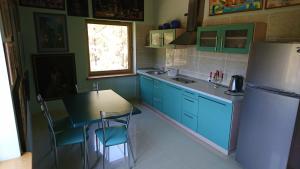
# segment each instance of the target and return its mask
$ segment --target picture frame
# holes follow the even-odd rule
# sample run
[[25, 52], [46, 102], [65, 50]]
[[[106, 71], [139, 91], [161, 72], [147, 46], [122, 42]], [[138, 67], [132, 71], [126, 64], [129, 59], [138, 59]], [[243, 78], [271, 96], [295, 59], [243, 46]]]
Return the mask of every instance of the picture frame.
[[113, 0], [115, 1], [109, 0], [93, 0], [93, 17], [96, 18], [103, 19], [118, 20], [139, 21], [144, 21], [144, 0]]
[[66, 15], [62, 14], [58, 14], [38, 13], [34, 13], [35, 26], [36, 32], [37, 50], [39, 53], [62, 52], [66, 52], [69, 50], [68, 43], [67, 25], [66, 20]]
[[221, 15], [224, 14], [240, 12], [252, 11], [257, 10], [261, 10], [263, 7], [263, 0], [250, 0], [246, 1], [240, 0], [209, 0], [209, 16]]
[[265, 4], [265, 8], [267, 9], [278, 8], [290, 6], [300, 5], [300, 0], [266, 0]]
[[12, 31], [13, 29], [11, 21], [10, 12], [10, 8], [7, 0], [1, 0], [0, 3], [0, 10], [3, 24], [4, 34], [4, 41], [8, 42], [11, 41], [12, 41], [13, 37], [13, 33]]
[[8, 72], [10, 84], [10, 86], [14, 86], [18, 76], [18, 65], [17, 65], [15, 49], [14, 44], [13, 42], [6, 42], [4, 43], [5, 53], [6, 61]]
[[35, 84], [36, 94], [41, 94], [45, 100], [53, 100], [60, 99], [68, 95], [72, 95], [77, 93], [75, 85], [77, 84], [77, 80], [75, 60], [75, 56], [73, 53], [69, 53], [63, 54], [60, 53], [56, 54], [36, 54], [32, 55], [32, 61], [34, 77]]
[[88, 17], [89, 15], [88, 5], [88, 1], [86, 0], [67, 0], [67, 8], [68, 16], [73, 16]]
[[29, 7], [41, 8], [52, 9], [61, 10], [65, 10], [65, 0], [53, 0], [49, 1], [45, 0], [19, 0], [19, 4], [22, 6]]

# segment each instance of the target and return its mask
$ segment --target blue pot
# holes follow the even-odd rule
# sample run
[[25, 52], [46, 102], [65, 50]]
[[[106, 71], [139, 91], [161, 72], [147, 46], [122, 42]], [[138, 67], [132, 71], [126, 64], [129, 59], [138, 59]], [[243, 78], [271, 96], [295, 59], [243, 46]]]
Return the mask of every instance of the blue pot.
[[181, 24], [179, 20], [174, 20], [172, 21], [171, 22], [171, 28], [173, 29], [180, 28]]

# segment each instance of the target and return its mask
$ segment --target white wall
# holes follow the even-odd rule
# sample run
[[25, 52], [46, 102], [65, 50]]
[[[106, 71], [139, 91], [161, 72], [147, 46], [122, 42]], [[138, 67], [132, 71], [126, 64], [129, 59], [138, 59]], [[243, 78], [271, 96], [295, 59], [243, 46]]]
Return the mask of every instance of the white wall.
[[[18, 157], [20, 156], [20, 151], [18, 135], [16, 126], [16, 122], [15, 117], [10, 89], [7, 70], [4, 51], [2, 45], [0, 45], [0, 94], [0, 108], [1, 106], [0, 113], [0, 161]], [[0, 42], [2, 42], [2, 38], [0, 33]]]

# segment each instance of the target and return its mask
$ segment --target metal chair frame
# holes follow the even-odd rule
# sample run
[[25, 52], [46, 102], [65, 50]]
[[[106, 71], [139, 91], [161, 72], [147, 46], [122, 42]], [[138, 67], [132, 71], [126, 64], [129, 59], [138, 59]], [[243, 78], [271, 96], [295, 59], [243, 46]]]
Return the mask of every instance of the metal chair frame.
[[[102, 142], [103, 153], [102, 157], [103, 165], [103, 169], [105, 169], [105, 164], [106, 154], [106, 150], [107, 146], [108, 148], [111, 147], [106, 145], [105, 130], [110, 127], [109, 121], [114, 121], [123, 124], [123, 127], [125, 124], [127, 135], [126, 141], [123, 143], [124, 147], [124, 157], [126, 157], [126, 142], [127, 144], [128, 163], [128, 165], [129, 169], [131, 168], [130, 163], [130, 155], [129, 150], [130, 150], [134, 163], [136, 162], [132, 148], [132, 145], [130, 140], [129, 131], [130, 120], [132, 115], [133, 109], [133, 107], [130, 112], [130, 113], [127, 114], [122, 116], [109, 118], [105, 118], [104, 114], [106, 113], [101, 111], [100, 112], [101, 121], [103, 136], [103, 141], [100, 141], [96, 135], [96, 139], [97, 155], [99, 152], [100, 148], [99, 141]], [[127, 118], [124, 120], [119, 118]]]

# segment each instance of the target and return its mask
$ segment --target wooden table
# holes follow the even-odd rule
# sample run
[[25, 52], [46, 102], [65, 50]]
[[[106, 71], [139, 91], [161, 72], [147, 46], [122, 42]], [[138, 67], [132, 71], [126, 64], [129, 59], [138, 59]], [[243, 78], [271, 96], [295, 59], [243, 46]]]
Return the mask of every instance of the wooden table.
[[86, 153], [87, 148], [86, 139], [86, 129], [87, 125], [97, 121], [101, 120], [100, 111], [105, 112], [105, 118], [111, 118], [120, 116], [125, 115], [131, 112], [134, 107], [126, 100], [112, 90], [102, 90], [100, 91], [93, 91], [84, 93], [80, 93], [72, 96], [68, 96], [63, 99], [66, 109], [70, 116], [75, 127], [83, 127], [84, 139], [85, 137], [84, 146], [85, 150], [84, 161], [84, 168], [86, 168]]

